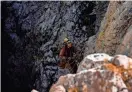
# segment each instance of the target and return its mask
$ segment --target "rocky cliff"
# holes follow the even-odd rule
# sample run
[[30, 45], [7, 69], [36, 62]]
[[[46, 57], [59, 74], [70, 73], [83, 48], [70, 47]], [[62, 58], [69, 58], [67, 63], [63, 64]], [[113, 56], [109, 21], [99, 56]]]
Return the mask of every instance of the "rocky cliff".
[[[99, 89], [101, 92], [105, 92], [108, 87], [105, 89], [108, 83], [111, 88], [107, 91], [118, 90], [128, 91], [130, 90], [125, 88], [132, 85], [130, 80], [127, 85], [120, 75], [116, 76], [115, 70], [111, 70], [111, 67], [106, 67], [102, 66], [104, 63], [95, 64], [91, 63], [86, 64], [86, 70], [84, 67], [80, 67], [82, 63], [80, 63], [83, 59], [85, 57], [89, 54], [100, 52], [108, 53], [109, 55], [122, 54], [132, 57], [132, 48], [131, 39], [132, 30], [131, 32], [132, 16], [132, 2], [125, 1], [115, 2], [101, 2], [90, 1], [86, 2], [74, 1], [38, 1], [27, 1], [23, 2], [11, 1], [3, 2], [2, 0], [1, 5], [1, 12], [2, 46], [2, 91], [11, 91], [30, 92], [33, 88], [41, 92], [48, 92], [52, 84], [56, 82], [60, 76], [65, 75], [69, 78], [69, 75], [66, 75], [70, 73], [69, 69], [63, 69], [58, 66], [59, 60], [58, 55], [63, 43], [63, 40], [66, 36], [72, 42], [74, 47], [76, 47], [77, 51], [74, 60], [80, 64], [77, 72], [83, 72], [78, 74], [71, 75], [71, 79], [66, 81], [66, 83], [70, 81], [74, 84], [74, 79], [78, 79], [76, 85], [79, 86], [76, 90], [86, 90], [95, 91], [95, 89]], [[81, 84], [79, 85], [78, 77], [82, 80], [83, 76], [93, 78], [85, 81], [89, 81], [88, 89], [84, 81], [81, 85], [84, 85], [84, 89], [80, 88]], [[97, 68], [98, 65], [104, 70], [88, 70], [87, 67], [92, 68]], [[124, 85], [121, 88], [113, 87], [113, 84], [120, 84]], [[102, 85], [106, 86], [99, 88], [100, 81], [106, 79]], [[114, 59], [111, 66], [118, 70], [114, 64]], [[68, 88], [69, 84], [65, 84], [65, 89], [61, 86], [64, 90]], [[97, 84], [93, 84], [94, 80], [98, 80]], [[101, 55], [101, 60], [105, 59]], [[113, 81], [115, 80], [120, 80], [117, 82]], [[95, 78], [91, 77], [95, 75]], [[97, 79], [99, 74], [99, 80]], [[103, 75], [102, 71], [105, 73]], [[94, 85], [96, 87], [94, 90]], [[124, 63], [121, 63], [122, 66]], [[91, 74], [91, 76], [86, 76], [89, 75]], [[109, 70], [108, 72], [105, 70]], [[108, 78], [106, 77], [108, 74]], [[63, 78], [65, 82], [65, 78]], [[80, 78], [81, 73], [82, 75]]]
[[[130, 35], [131, 35], [132, 17], [132, 11], [131, 13], [132, 7], [132, 2], [110, 2], [108, 6], [108, 8], [104, 18], [103, 19], [100, 26], [99, 31], [97, 34], [89, 38], [89, 40], [85, 43], [87, 47], [86, 46], [84, 55], [85, 57], [88, 53], [89, 54], [96, 52], [104, 52], [110, 54], [110, 55], [121, 54], [128, 55], [126, 56], [132, 57], [131, 46], [131, 40], [132, 40]], [[93, 44], [90, 44], [91, 43]]]
[[[64, 76], [61, 76], [57, 82], [52, 86], [50, 91], [53, 92], [57, 92], [54, 90], [60, 90], [63, 92], [67, 92], [65, 91], [72, 92], [131, 92], [132, 90], [132, 59], [129, 57], [132, 57], [132, 45], [131, 47], [132, 40], [131, 35], [132, 31], [131, 26], [132, 28], [132, 2], [126, 1], [128, 2], [123, 2], [111, 1], [108, 6], [107, 11], [101, 23], [99, 30], [96, 35], [89, 37], [89, 40], [85, 42], [85, 46], [86, 46], [84, 53], [84, 57], [85, 57], [80, 64], [78, 68], [78, 70], [76, 74], [68, 74]], [[104, 52], [114, 56], [113, 57], [103, 53], [97, 53], [98, 52]], [[117, 54], [124, 54], [122, 55], [115, 55]], [[97, 54], [91, 54], [92, 53], [96, 53]], [[88, 55], [88, 54], [90, 54], [92, 55]]]
[[[79, 1], [71, 2], [73, 1], [65, 2], [67, 1], [62, 2], [56, 1], [52, 2], [44, 1], [39, 1], [35, 2], [31, 1], [20, 2], [14, 1], [8, 1], [6, 2], [2, 1], [1, 4], [2, 11], [1, 12], [2, 35], [2, 90], [5, 91], [29, 91], [34, 88], [41, 92], [47, 92], [52, 84], [57, 81], [60, 76], [65, 74], [70, 73], [68, 69], [61, 69], [58, 65], [59, 60], [58, 55], [59, 51], [62, 46], [63, 40], [67, 36], [73, 44], [77, 48], [76, 57], [75, 61], [79, 62], [83, 59], [83, 55], [85, 47], [84, 42], [87, 41], [90, 36], [94, 35], [98, 30], [101, 21], [105, 13], [108, 3], [109, 2], [77, 2]], [[98, 15], [96, 12], [98, 8]], [[98, 25], [97, 29], [95, 27]], [[95, 21], [98, 20], [98, 22]]]
[[132, 7], [132, 2], [110, 2], [109, 6], [108, 7], [107, 11], [103, 20], [101, 24], [101, 26], [99, 30], [100, 30], [100, 33], [99, 33], [97, 38], [95, 48], [96, 46], [96, 51], [101, 52], [103, 52], [101, 51], [111, 54], [109, 55], [114, 55], [115, 53], [118, 54], [124, 54], [130, 56], [128, 57], [132, 57], [131, 51], [132, 47], [131, 49], [131, 43], [132, 39], [130, 35], [131, 35], [132, 31], [132, 9], [131, 5]]
[[124, 55], [117, 55], [113, 57], [108, 55], [104, 53], [97, 53], [95, 54], [87, 55], [80, 64], [78, 68], [78, 73], [74, 74], [68, 74], [64, 76], [61, 76], [57, 82], [51, 87], [50, 92], [56, 92], [59, 90], [63, 91], [61, 92], [67, 92], [65, 91], [72, 92], [131, 92], [132, 90], [132, 59]]

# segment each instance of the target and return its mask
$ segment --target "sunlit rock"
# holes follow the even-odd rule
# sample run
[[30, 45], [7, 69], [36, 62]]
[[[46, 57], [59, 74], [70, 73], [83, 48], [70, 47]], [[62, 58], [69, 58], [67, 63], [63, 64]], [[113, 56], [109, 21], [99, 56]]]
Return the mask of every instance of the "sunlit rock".
[[104, 68], [102, 66], [105, 61], [109, 61], [110, 62], [111, 61], [113, 57], [108, 55], [104, 53], [94, 53], [96, 54], [91, 54], [86, 56], [81, 62], [78, 68], [78, 71], [76, 72], [79, 72], [83, 70], [87, 70], [93, 68], [100, 68], [98, 69]]
[[[76, 74], [66, 75], [60, 78], [56, 84], [57, 85], [63, 85], [66, 90], [76, 90], [76, 92], [97, 92], [98, 89], [98, 92], [118, 92], [116, 91], [123, 92], [128, 92], [128, 90], [126, 86], [121, 77], [113, 72], [105, 70], [100, 70], [88, 69], [90, 70], [85, 70], [80, 72]], [[73, 91], [68, 91], [71, 92]]]

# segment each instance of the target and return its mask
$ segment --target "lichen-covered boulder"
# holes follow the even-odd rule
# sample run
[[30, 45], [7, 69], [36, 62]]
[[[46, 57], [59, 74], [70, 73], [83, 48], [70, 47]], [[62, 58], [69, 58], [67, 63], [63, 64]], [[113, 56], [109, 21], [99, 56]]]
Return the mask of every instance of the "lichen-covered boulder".
[[[57, 86], [61, 85], [69, 92], [97, 92], [98, 89], [98, 92], [132, 92], [132, 66], [131, 68], [132, 63], [132, 59], [124, 55], [117, 55], [113, 56], [113, 57], [108, 55], [104, 53], [94, 53], [96, 54], [91, 54], [86, 56], [80, 64], [78, 68], [78, 70], [76, 74], [68, 74], [64, 76], [61, 76], [57, 82], [56, 82], [55, 86]], [[54, 87], [50, 87], [53, 89], [54, 89]]]
[[[127, 88], [123, 81], [121, 77], [115, 73], [111, 71], [102, 70], [88, 69], [90, 70], [85, 70], [80, 72], [76, 74], [69, 74], [65, 76], [60, 77], [57, 83], [56, 82], [56, 86], [63, 85], [63, 87], [67, 90], [69, 91], [67, 92], [128, 92]], [[53, 92], [55, 92], [54, 90]]]
[[98, 69], [104, 68], [102, 66], [104, 62], [105, 64], [105, 61], [111, 61], [113, 57], [108, 55], [104, 53], [94, 53], [96, 54], [91, 54], [86, 56], [82, 61], [79, 66], [77, 72], [79, 72], [83, 70], [87, 70], [93, 68], [100, 68]]

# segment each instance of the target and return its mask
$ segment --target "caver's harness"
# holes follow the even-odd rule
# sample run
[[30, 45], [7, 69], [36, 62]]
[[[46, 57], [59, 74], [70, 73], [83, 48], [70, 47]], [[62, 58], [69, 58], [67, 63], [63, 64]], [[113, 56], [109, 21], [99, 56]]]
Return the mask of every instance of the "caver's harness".
[[[67, 68], [69, 64], [72, 67], [68, 68], [70, 70], [70, 72], [73, 72], [74, 69], [75, 68], [79, 66], [79, 62], [77, 62], [77, 60], [74, 60], [75, 58], [74, 57], [71, 58], [72, 57], [66, 59], [66, 62], [67, 64], [65, 65], [65, 68]], [[72, 65], [72, 66], [71, 65]]]
[[[77, 60], [73, 60], [76, 59], [74, 57], [76, 56], [73, 55], [74, 49], [72, 46], [72, 45], [68, 38], [66, 38], [65, 37], [64, 42], [65, 47], [62, 48], [59, 54], [59, 55], [62, 59], [63, 55], [65, 57], [64, 60], [65, 61], [63, 69], [64, 68], [68, 68], [71, 72], [75, 72], [75, 70], [77, 70], [78, 65], [79, 67], [79, 62], [78, 64]], [[72, 49], [67, 48], [70, 47]], [[67, 46], [68, 46], [69, 47], [67, 47]]]

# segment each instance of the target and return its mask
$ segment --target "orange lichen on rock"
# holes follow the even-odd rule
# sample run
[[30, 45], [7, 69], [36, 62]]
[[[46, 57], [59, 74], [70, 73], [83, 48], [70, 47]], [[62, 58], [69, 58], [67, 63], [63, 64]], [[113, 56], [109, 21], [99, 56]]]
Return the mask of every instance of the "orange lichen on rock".
[[118, 67], [120, 66], [115, 66], [115, 65], [108, 63], [110, 64], [105, 64], [103, 65], [107, 68], [106, 69], [116, 73], [121, 76], [126, 85], [128, 89], [132, 89], [132, 88], [129, 83], [126, 82], [130, 79], [132, 79], [132, 68], [126, 69], [123, 68], [123, 66]]
[[112, 64], [108, 63], [110, 64], [104, 64], [104, 65], [106, 68], [107, 69], [121, 75], [121, 76], [123, 79], [125, 81], [131, 77], [132, 79], [132, 68], [126, 69], [123, 68], [123, 66], [116, 66]]
[[114, 72], [118, 74], [122, 73], [121, 72], [120, 68], [118, 68], [114, 65], [110, 63], [109, 64], [105, 64], [103, 65], [107, 68], [106, 69]]
[[69, 88], [68, 91], [69, 92], [79, 92], [77, 87], [71, 87], [73, 88]]
[[66, 92], [65, 88], [61, 85], [59, 85], [53, 84], [49, 91], [50, 92]]
[[82, 88], [82, 89], [77, 88], [79, 87], [72, 87], [68, 89], [68, 92], [80, 92], [81, 89], [81, 92], [88, 92], [88, 89], [87, 84], [83, 83]]

